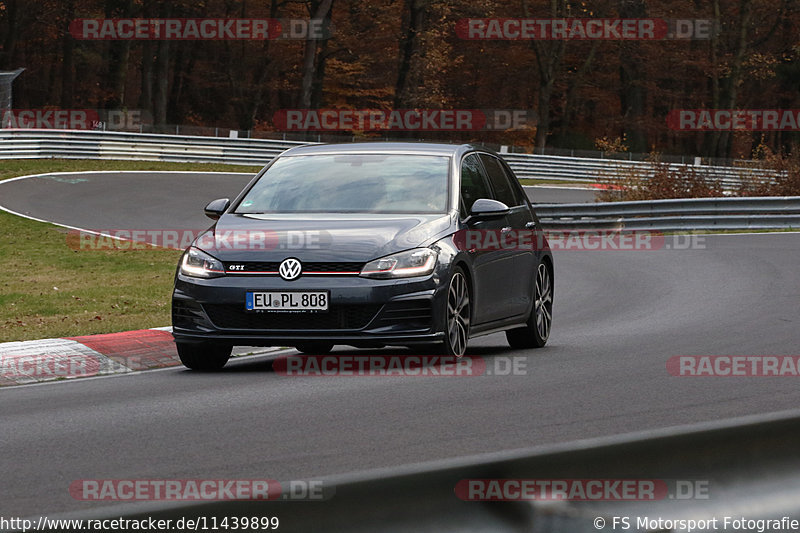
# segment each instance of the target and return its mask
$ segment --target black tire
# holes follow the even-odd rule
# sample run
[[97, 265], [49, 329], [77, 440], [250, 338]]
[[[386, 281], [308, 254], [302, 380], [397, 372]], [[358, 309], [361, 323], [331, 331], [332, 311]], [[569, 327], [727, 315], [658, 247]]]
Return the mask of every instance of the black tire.
[[189, 369], [208, 372], [215, 371], [222, 369], [228, 361], [232, 351], [232, 347], [223, 345], [202, 343], [197, 344], [181, 343], [176, 344], [178, 354], [182, 363]]
[[465, 273], [461, 267], [455, 267], [449, 281], [447, 294], [444, 304], [444, 341], [431, 346], [433, 352], [442, 355], [461, 357], [465, 354], [469, 338], [471, 315], [471, 295], [470, 286]]
[[329, 353], [333, 348], [334, 344], [320, 341], [309, 341], [309, 342], [297, 344], [295, 348], [303, 354], [316, 355], [321, 355]]
[[442, 343], [427, 343], [423, 344], [418, 344], [405, 346], [412, 354], [417, 355], [438, 355], [442, 353], [443, 349]]
[[545, 346], [549, 337], [552, 324], [553, 287], [551, 270], [545, 262], [538, 264], [534, 292], [534, 303], [525, 327], [510, 330], [506, 331], [507, 340], [510, 346], [517, 349], [538, 348]]

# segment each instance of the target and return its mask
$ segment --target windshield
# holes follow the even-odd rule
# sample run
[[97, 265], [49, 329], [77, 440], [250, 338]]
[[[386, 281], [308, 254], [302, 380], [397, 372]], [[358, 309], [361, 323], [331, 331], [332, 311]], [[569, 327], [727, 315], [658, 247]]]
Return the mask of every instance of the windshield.
[[279, 158], [247, 193], [235, 212], [240, 214], [265, 213], [341, 213], [422, 214], [443, 213], [447, 210], [449, 158], [444, 156], [385, 154], [367, 155], [361, 154], [292, 156]]

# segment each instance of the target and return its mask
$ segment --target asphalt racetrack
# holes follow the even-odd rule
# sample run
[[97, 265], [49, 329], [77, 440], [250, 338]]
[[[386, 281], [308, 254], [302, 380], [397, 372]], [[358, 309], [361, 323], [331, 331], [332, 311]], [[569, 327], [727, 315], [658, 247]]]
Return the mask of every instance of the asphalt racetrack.
[[[103, 172], [56, 175], [0, 182], [0, 206], [28, 216], [84, 229], [188, 229], [207, 228], [211, 222], [203, 215], [203, 208], [209, 201], [223, 197], [234, 198], [253, 176], [245, 173], [210, 173], [142, 172], [124, 173]], [[577, 188], [537, 186], [525, 188], [529, 196], [535, 203], [565, 203], [594, 201], [596, 191]]]
[[[708, 235], [689, 249], [613, 251], [555, 251], [555, 298], [553, 331], [547, 348], [533, 351], [510, 351], [502, 334], [472, 339], [469, 354], [484, 357], [491, 375], [476, 377], [288, 377], [272, 371], [273, 355], [231, 361], [221, 374], [201, 374], [177, 368], [115, 376], [0, 389], [0, 439], [4, 461], [0, 488], [2, 513], [20, 516], [91, 510], [114, 503], [81, 502], [69, 497], [69, 484], [79, 479], [303, 479], [520, 448], [795, 408], [800, 401], [797, 377], [674, 377], [665, 368], [670, 357], [678, 355], [797, 355], [799, 342], [800, 235], [789, 233], [751, 235]], [[240, 175], [151, 175], [130, 176], [139, 185], [131, 188], [123, 175], [85, 175], [88, 181], [71, 183], [41, 178], [0, 184], [0, 206], [40, 218], [87, 228], [162, 228], [208, 226], [201, 207], [212, 198], [235, 195], [248, 178]], [[516, 356], [522, 363], [520, 375], [497, 375], [498, 366]], [[409, 353], [404, 349], [360, 350], [338, 347], [337, 353]]]

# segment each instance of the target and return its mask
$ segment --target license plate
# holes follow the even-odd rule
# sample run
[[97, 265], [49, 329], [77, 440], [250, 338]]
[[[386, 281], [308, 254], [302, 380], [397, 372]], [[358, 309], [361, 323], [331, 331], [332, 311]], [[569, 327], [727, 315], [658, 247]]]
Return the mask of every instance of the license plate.
[[281, 291], [259, 292], [254, 291], [246, 293], [246, 310], [251, 311], [328, 311], [328, 291]]

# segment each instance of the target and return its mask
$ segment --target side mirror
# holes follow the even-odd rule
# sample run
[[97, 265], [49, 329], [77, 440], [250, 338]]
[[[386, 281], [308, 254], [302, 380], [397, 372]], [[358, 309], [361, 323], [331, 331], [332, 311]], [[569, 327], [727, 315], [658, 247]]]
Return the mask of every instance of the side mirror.
[[213, 220], [218, 220], [225, 211], [230, 205], [230, 200], [227, 198], [220, 198], [222, 199], [217, 199], [208, 203], [204, 209], [204, 212], [206, 216]]
[[470, 218], [476, 219], [498, 217], [503, 216], [509, 213], [510, 209], [507, 205], [499, 201], [491, 199], [482, 198], [476, 200], [473, 204], [470, 210]]

